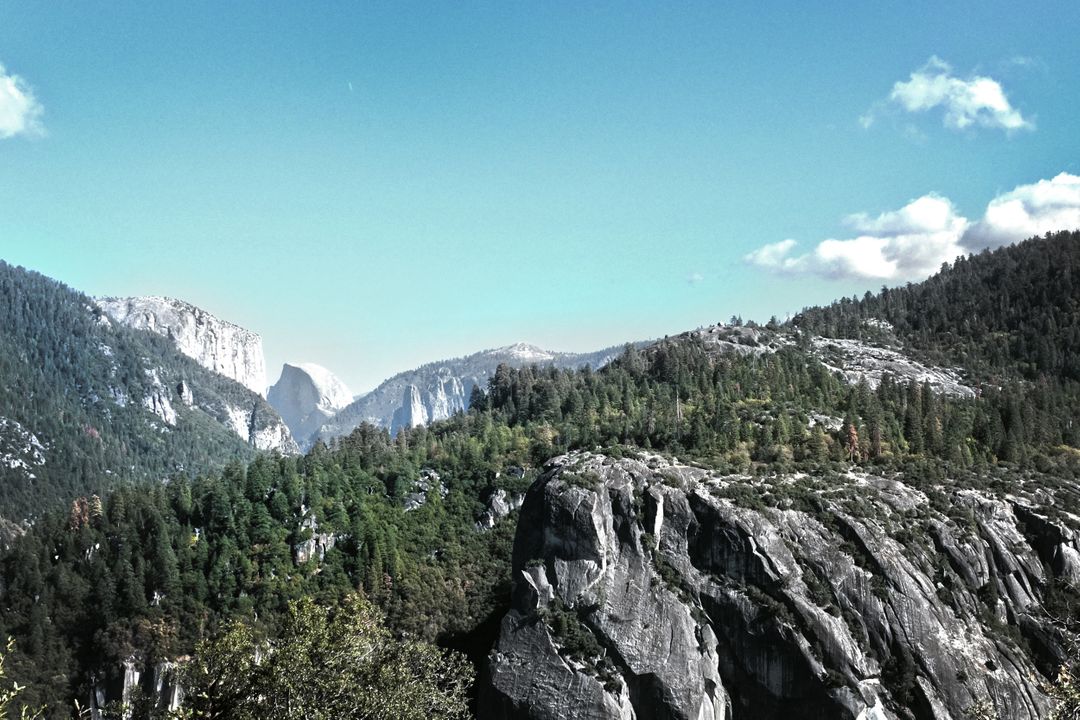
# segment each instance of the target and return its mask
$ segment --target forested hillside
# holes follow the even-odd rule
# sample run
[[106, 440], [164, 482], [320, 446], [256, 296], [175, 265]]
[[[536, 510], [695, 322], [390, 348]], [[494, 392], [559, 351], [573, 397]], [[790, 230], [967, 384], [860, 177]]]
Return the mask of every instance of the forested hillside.
[[[15, 523], [57, 501], [65, 505], [75, 496], [104, 490], [119, 480], [160, 480], [173, 473], [218, 469], [231, 459], [250, 459], [255, 453], [225, 424], [230, 408], [243, 408], [257, 426], [277, 415], [262, 399], [236, 383], [208, 371], [175, 350], [167, 339], [114, 324], [88, 297], [42, 275], [0, 262], [0, 450], [9, 461], [0, 463], [0, 517]], [[21, 451], [34, 444], [38, 454]]]
[[956, 364], [989, 379], [1011, 372], [1029, 379], [1050, 375], [1080, 381], [1080, 231], [1056, 233], [959, 259], [926, 281], [866, 295], [862, 300], [843, 299], [827, 307], [807, 309], [790, 323], [815, 335], [889, 340], [890, 331], [872, 320], [889, 322], [896, 338], [937, 364]]
[[[1070, 270], [1077, 236], [1060, 235], [963, 261], [927, 283], [804, 313], [793, 328], [771, 330], [789, 339], [757, 352], [718, 352], [690, 334], [666, 340], [643, 351], [630, 347], [603, 371], [499, 367], [469, 410], [427, 428], [405, 429], [392, 440], [387, 431], [364, 424], [329, 447], [319, 444], [305, 457], [261, 457], [192, 479], [178, 472], [164, 483], [80, 497], [65, 511], [47, 513], [2, 557], [0, 631], [18, 639], [9, 670], [34, 701], [49, 701], [51, 718], [67, 717], [70, 701], [116, 680], [125, 660], [145, 669], [191, 653], [198, 642], [237, 618], [272, 636], [282, 627], [290, 600], [308, 597], [333, 607], [358, 588], [385, 610], [393, 630], [465, 650], [480, 664], [494, 641], [495, 622], [510, 607], [510, 558], [516, 515], [507, 512], [554, 455], [598, 448], [615, 460], [651, 450], [729, 477], [716, 496], [725, 504], [755, 512], [798, 511], [837, 528], [831, 507], [819, 498], [851, 482], [850, 470], [902, 478], [926, 497], [935, 517], [971, 529], [983, 522], [970, 508], [952, 507], [953, 498], [983, 493], [998, 499], [1021, 487], [1044, 500], [1055, 522], [1072, 527], [1064, 510], [1080, 507], [1076, 478], [1080, 468], [1080, 384], [1072, 378], [1070, 338], [1062, 339], [1058, 362], [1043, 364], [1041, 345], [1022, 341], [1034, 326], [1076, 327]], [[1009, 352], [973, 366], [972, 374], [995, 373], [976, 397], [937, 395], [929, 385], [884, 379], [877, 385], [846, 382], [809, 352], [809, 331], [874, 338], [882, 330], [868, 319], [892, 322], [895, 337], [930, 356], [955, 360], [996, 341]], [[55, 378], [72, 376], [103, 395], [94, 367], [109, 376], [109, 360], [139, 352], [92, 353], [102, 330], [65, 309], [70, 297], [39, 277], [29, 276], [46, 303], [19, 303], [23, 328], [52, 319], [58, 338], [70, 338], [79, 362], [43, 349], [33, 363], [50, 369], [27, 391], [43, 393], [21, 416], [29, 424], [59, 411], [59, 429], [91, 422], [108, 406], [118, 437], [137, 436], [143, 414], [128, 419], [106, 402], [72, 403]], [[996, 589], [987, 589], [978, 606], [962, 610], [1010, 639], [1009, 652], [1029, 653], [1049, 679], [1058, 655], [1027, 645], [1019, 617], [1001, 612]], [[1056, 258], [1047, 291], [1026, 295], [1020, 286], [968, 305], [969, 324], [949, 307], [980, 284], [1035, 282], [1038, 264], [1031, 256], [1044, 245]], [[1045, 583], [1029, 591], [1054, 612], [1075, 613], [1077, 590], [1048, 569]], [[911, 509], [905, 522], [888, 521], [881, 531], [922, 553], [936, 552], [920, 531], [924, 511]], [[123, 455], [89, 455], [90, 466], [64, 489], [83, 493], [95, 469], [130, 461]], [[600, 651], [575, 631], [575, 613], [560, 609], [559, 624], [588, 657]], [[915, 660], [888, 678], [897, 693], [913, 691]], [[871, 573], [875, 567], [853, 535], [844, 549]], [[564, 472], [565, 485], [595, 491], [598, 478]], [[782, 620], [787, 617], [761, 586], [752, 597]], [[143, 377], [134, 359], [116, 369], [121, 377]], [[844, 511], [870, 510], [855, 491]], [[809, 491], [791, 484], [791, 476], [813, 478]], [[118, 333], [113, 345], [147, 340]], [[882, 582], [876, 593], [904, 592]], [[656, 559], [659, 576], [676, 578]]]

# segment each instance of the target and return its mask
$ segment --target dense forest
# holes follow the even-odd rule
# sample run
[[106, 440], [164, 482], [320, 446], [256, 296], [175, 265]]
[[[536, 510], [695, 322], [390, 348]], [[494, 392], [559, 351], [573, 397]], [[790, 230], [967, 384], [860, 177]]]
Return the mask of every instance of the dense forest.
[[[604, 369], [499, 368], [485, 389], [476, 388], [468, 411], [428, 428], [403, 431], [393, 438], [384, 430], [362, 426], [330, 447], [320, 444], [304, 457], [261, 456], [194, 477], [175, 471], [165, 483], [126, 484], [100, 496], [88, 493], [84, 481], [59, 486], [73, 501], [44, 515], [1, 558], [0, 632], [16, 638], [7, 672], [28, 687], [25, 698], [50, 704], [49, 717], [69, 717], [72, 699], [87, 696], [132, 657], [147, 666], [189, 654], [236, 619], [272, 638], [288, 623], [290, 604], [309, 597], [321, 606], [336, 607], [359, 590], [385, 612], [389, 627], [397, 634], [465, 651], [479, 663], [490, 646], [493, 621], [508, 605], [514, 514], [487, 527], [477, 522], [497, 492], [522, 494], [550, 458], [568, 450], [603, 447], [610, 455], [652, 449], [725, 472], [765, 477], [799, 471], [832, 478], [853, 465], [978, 487], [1026, 481], [1053, 483], [1080, 473], [1077, 293], [1070, 278], [1080, 269], [1080, 235], [1063, 233], [959, 261], [925, 283], [807, 311], [786, 326], [768, 332], [785, 333], [794, 339], [776, 352], [717, 354], [688, 335], [667, 339], [645, 350], [628, 348]], [[964, 366], [981, 392], [973, 399], [937, 395], [928, 385], [886, 378], [875, 388], [865, 381], [848, 384], [806, 350], [808, 332], [904, 344], [926, 358]], [[41, 403], [27, 403], [25, 413], [59, 414], [65, 428], [97, 420], [92, 409], [60, 412], [61, 399], [50, 388], [59, 369], [40, 377]], [[60, 368], [78, 378], [101, 354], [0, 360]], [[71, 317], [48, 304], [7, 311], [26, 315], [15, 330]], [[68, 470], [79, 479], [128, 455], [76, 455], [85, 465]], [[71, 347], [81, 353], [96, 341], [93, 328], [59, 326], [58, 335], [85, 336]], [[746, 505], [792, 501], [779, 491], [733, 498]], [[107, 424], [118, 439], [137, 434], [114, 412]], [[199, 437], [173, 437], [165, 448], [201, 448]], [[145, 461], [160, 469], [165, 455]]]
[[[31, 479], [23, 466], [0, 463], [0, 517], [15, 524], [53, 503], [109, 487], [117, 480], [157, 480], [180, 470], [191, 473], [221, 468], [229, 459], [248, 460], [255, 456], [250, 447], [220, 422], [225, 406], [249, 408], [268, 417], [277, 415], [262, 399], [237, 383], [209, 371], [178, 352], [166, 338], [129, 329], [111, 322], [90, 298], [45, 276], [0, 262], [0, 422], [0, 452], [26, 444], [21, 435], [32, 433], [38, 440], [43, 463], [28, 462]], [[170, 399], [180, 421], [170, 427], [145, 407], [144, 399], [156, 393]], [[186, 407], [177, 389], [181, 384], [191, 395], [193, 407]]]
[[[1051, 376], [1080, 381], [1080, 256], [1080, 231], [1059, 232], [955, 260], [926, 281], [897, 288], [884, 288], [876, 295], [868, 293], [861, 299], [843, 299], [826, 307], [805, 310], [792, 321], [792, 325], [821, 336], [888, 340], [892, 334], [936, 364], [956, 364], [988, 380], [1018, 375], [1030, 380]], [[884, 320], [892, 326], [889, 330], [866, 320]]]

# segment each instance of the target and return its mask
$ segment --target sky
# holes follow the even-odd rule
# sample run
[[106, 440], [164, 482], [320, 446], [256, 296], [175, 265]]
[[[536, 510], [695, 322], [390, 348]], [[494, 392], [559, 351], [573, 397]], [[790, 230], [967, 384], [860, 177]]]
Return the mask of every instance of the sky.
[[634, 339], [654, 338], [730, 318], [783, 317], [809, 305], [923, 278], [957, 255], [1080, 224], [1080, 4], [1074, 2], [732, 3], [457, 2], [453, 3], [44, 3], [7, 0], [0, 5], [0, 259], [45, 273], [92, 295], [177, 296], [263, 335], [271, 382], [283, 361], [322, 363], [358, 392], [416, 364], [525, 340], [555, 350], [591, 350]]

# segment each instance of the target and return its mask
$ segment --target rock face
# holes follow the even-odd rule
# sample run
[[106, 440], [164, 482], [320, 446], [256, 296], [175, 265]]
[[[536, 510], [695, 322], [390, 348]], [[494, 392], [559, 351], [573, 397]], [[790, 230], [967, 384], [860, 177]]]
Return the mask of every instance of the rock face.
[[[955, 369], [930, 366], [904, 354], [902, 346], [892, 337], [892, 346], [877, 345], [853, 339], [840, 339], [815, 336], [809, 338], [809, 352], [819, 359], [825, 366], [852, 385], [864, 380], [872, 389], [877, 388], [884, 376], [888, 375], [900, 383], [928, 383], [934, 392], [955, 397], [974, 398], [977, 393], [975, 389], [965, 384], [959, 372]], [[701, 343], [711, 353], [731, 353], [759, 355], [774, 352], [797, 345], [797, 337], [788, 330], [726, 325], [721, 324], [690, 331], [677, 337]], [[867, 321], [874, 327], [884, 330], [889, 329], [888, 323], [881, 321]]]
[[126, 720], [133, 718], [133, 707], [144, 699], [155, 712], [166, 713], [178, 710], [183, 700], [184, 692], [178, 681], [178, 664], [170, 661], [158, 662], [149, 667], [132, 656], [123, 662], [119, 668], [104, 672], [93, 679], [90, 696], [86, 705], [91, 720], [100, 720], [117, 717], [117, 705], [121, 705], [119, 715]]
[[958, 372], [952, 369], [927, 366], [893, 349], [875, 346], [857, 340], [814, 337], [811, 342], [813, 351], [827, 367], [842, 374], [848, 382], [854, 384], [864, 379], [871, 388], [876, 388], [886, 374], [905, 382], [928, 383], [937, 394], [969, 398], [975, 397], [976, 391], [963, 383]]
[[298, 453], [299, 449], [287, 427], [276, 413], [267, 404], [253, 403], [249, 405], [228, 405], [224, 407], [226, 425], [243, 440], [259, 450], [277, 450], [286, 454]]
[[[514, 594], [481, 686], [480, 718], [851, 719], [957, 720], [979, 704], [990, 704], [1002, 718], [1044, 718], [1049, 706], [1037, 680], [1064, 657], [1064, 648], [1042, 604], [1050, 584], [1073, 573], [1078, 533], [1029, 499], [1001, 498], [978, 488], [934, 487], [950, 499], [944, 506], [901, 480], [853, 474], [830, 479], [721, 477], [654, 456], [614, 459], [597, 454], [577, 453], [556, 458], [528, 493], [520, 517], [513, 558]], [[1063, 490], [1075, 500], [1075, 485]]]
[[293, 550], [297, 565], [316, 559], [321, 562], [324, 558], [327, 551], [331, 550], [336, 544], [337, 537], [331, 533], [321, 532], [316, 519], [305, 506], [302, 510], [303, 519], [300, 526], [301, 536], [306, 538], [295, 544]]
[[[149, 331], [170, 339], [175, 348], [207, 369], [228, 380], [218, 379], [220, 387], [212, 388], [205, 383], [173, 382], [164, 368], [152, 367], [144, 370], [147, 389], [141, 400], [142, 405], [159, 419], [163, 426], [175, 427], [180, 420], [179, 408], [198, 409], [210, 415], [256, 449], [294, 453], [299, 450], [287, 426], [263, 398], [266, 380], [261, 338], [257, 334], [220, 319], [201, 309], [181, 301], [158, 297], [106, 298], [96, 301], [99, 307], [117, 323], [139, 330]], [[112, 391], [112, 398], [119, 407], [130, 401], [122, 387]], [[111, 357], [111, 349], [103, 345], [101, 353]], [[239, 383], [244, 388], [228, 387], [229, 381]]]
[[398, 374], [382, 383], [378, 388], [348, 405], [322, 426], [318, 433], [319, 440], [328, 441], [347, 434], [364, 422], [387, 428], [394, 434], [402, 428], [416, 427], [447, 418], [459, 411], [467, 409], [472, 390], [477, 385], [484, 387], [500, 363], [518, 367], [533, 365], [577, 368], [589, 365], [595, 369], [607, 364], [623, 350], [621, 346], [585, 354], [552, 352], [524, 343], [481, 352], [462, 358], [431, 363], [414, 370]]
[[162, 297], [134, 297], [130, 298], [105, 298], [97, 300], [98, 305], [116, 321], [133, 328], [151, 331], [170, 338], [181, 352], [194, 359], [209, 370], [233, 379], [258, 394], [264, 395], [267, 383], [265, 364], [261, 337], [257, 334], [218, 318], [208, 312], [183, 301]]
[[343, 382], [323, 367], [312, 363], [283, 364], [279, 380], [268, 390], [267, 400], [279, 413], [303, 451], [311, 446], [311, 438], [318, 429], [338, 411], [352, 402], [352, 394]]
[[[404, 390], [401, 406], [394, 411], [391, 423], [391, 434], [396, 435], [399, 430], [405, 428], [413, 428], [426, 425], [435, 415], [434, 411], [429, 412], [422, 398], [420, 390], [414, 385], [410, 385]], [[446, 396], [443, 390], [443, 384], [439, 382], [438, 387], [442, 396], [444, 408], [448, 413], [444, 417], [448, 417], [454, 412], [466, 409], [463, 402], [452, 405], [446, 401]], [[460, 380], [454, 378], [450, 379], [460, 384]]]
[[509, 494], [505, 489], [499, 488], [494, 491], [488, 499], [485, 509], [476, 522], [477, 529], [481, 531], [492, 529], [498, 521], [521, 507], [525, 497], [520, 494]]
[[160, 373], [157, 368], [144, 370], [149, 386], [149, 390], [143, 399], [143, 406], [167, 425], [176, 427], [178, 416], [172, 404], [169, 390], [161, 380]]
[[448, 493], [448, 489], [437, 472], [429, 468], [423, 468], [420, 473], [411, 490], [403, 499], [403, 505], [406, 512], [418, 509], [427, 503], [429, 494], [435, 489], [444, 499]]

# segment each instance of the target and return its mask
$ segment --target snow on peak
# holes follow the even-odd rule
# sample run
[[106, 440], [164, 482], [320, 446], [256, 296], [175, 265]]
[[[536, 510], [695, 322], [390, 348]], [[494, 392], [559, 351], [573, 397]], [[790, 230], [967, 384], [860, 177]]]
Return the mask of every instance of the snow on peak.
[[530, 362], [540, 362], [553, 360], [555, 355], [534, 345], [522, 342], [519, 342], [512, 345], [501, 348], [495, 352], [502, 354], [506, 354], [518, 360]]

